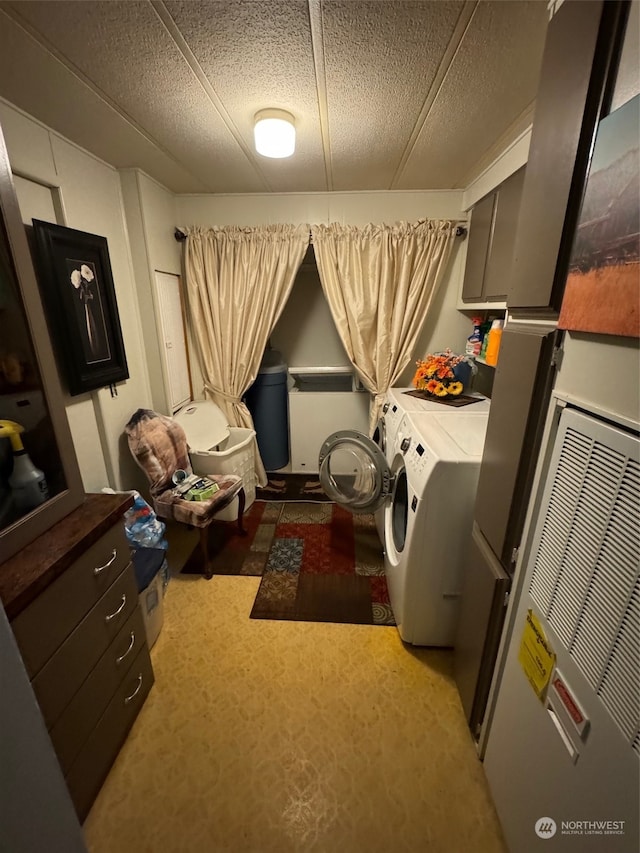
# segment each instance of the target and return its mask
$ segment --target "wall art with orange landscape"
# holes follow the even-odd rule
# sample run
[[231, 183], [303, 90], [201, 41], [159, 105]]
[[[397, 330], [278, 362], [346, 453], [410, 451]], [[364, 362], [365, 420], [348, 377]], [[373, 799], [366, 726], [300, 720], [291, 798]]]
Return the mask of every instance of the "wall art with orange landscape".
[[602, 334], [640, 337], [640, 96], [636, 96], [600, 122], [571, 257], [569, 271], [559, 319], [559, 328]]

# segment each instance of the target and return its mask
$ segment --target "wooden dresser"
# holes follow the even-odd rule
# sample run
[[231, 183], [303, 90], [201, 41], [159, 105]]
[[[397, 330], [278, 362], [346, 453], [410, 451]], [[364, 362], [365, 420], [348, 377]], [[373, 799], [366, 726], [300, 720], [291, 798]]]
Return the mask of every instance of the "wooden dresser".
[[88, 494], [81, 506], [0, 567], [0, 598], [3, 602], [79, 818], [85, 818], [154, 681], [128, 543], [124, 533], [123, 513], [133, 501], [129, 496]]

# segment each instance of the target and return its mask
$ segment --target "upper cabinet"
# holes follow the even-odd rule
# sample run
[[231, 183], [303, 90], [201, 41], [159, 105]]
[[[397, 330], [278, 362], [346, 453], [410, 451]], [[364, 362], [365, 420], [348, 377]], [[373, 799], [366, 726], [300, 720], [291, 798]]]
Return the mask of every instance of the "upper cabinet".
[[463, 303], [505, 303], [508, 292], [517, 222], [526, 168], [522, 167], [497, 188], [474, 205], [472, 212], [462, 297]]
[[565, 0], [549, 23], [535, 110], [531, 142], [524, 184], [507, 301], [510, 310], [527, 309], [555, 312], [559, 307], [594, 134], [601, 111], [606, 108], [607, 86], [617, 40], [623, 31], [626, 4], [615, 0]]

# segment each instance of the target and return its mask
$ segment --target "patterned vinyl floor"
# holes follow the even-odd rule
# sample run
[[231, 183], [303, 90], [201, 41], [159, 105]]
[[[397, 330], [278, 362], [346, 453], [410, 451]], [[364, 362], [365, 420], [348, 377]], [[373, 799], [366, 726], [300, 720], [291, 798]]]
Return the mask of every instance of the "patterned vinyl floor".
[[[85, 836], [90, 853], [375, 853], [504, 853], [505, 849], [481, 765], [471, 740], [453, 680], [451, 652], [404, 647], [394, 627], [249, 619], [260, 578], [217, 576], [210, 581], [175, 573], [164, 602], [164, 625], [152, 654], [156, 682], [85, 823]], [[179, 540], [183, 532], [169, 531], [172, 566], [193, 547], [194, 539]]]

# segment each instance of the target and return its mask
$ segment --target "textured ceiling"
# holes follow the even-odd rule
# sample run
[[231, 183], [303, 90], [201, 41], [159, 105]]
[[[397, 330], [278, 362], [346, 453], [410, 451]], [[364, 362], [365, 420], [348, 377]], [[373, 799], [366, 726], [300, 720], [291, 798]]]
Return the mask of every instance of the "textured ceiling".
[[[546, 0], [469, 0], [465, 2], [405, 0], [138, 0], [22, 2], [0, 2], [0, 96], [117, 167], [139, 167], [176, 192], [238, 192], [461, 188], [531, 121], [547, 23]], [[253, 151], [252, 118], [258, 110], [270, 107], [284, 108], [296, 117], [297, 147], [294, 157], [278, 161], [261, 157]]]

